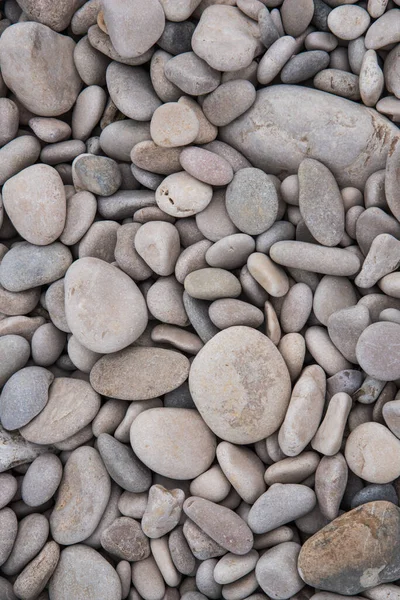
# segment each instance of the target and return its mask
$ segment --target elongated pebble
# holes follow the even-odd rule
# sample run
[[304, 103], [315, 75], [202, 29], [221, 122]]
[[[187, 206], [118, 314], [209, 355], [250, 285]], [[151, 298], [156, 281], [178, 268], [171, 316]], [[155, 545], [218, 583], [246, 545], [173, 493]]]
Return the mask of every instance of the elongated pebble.
[[292, 241], [281, 241], [274, 244], [270, 250], [270, 256], [275, 262], [284, 266], [298, 269], [302, 269], [328, 275], [347, 276], [355, 274], [360, 269], [360, 262], [357, 256], [345, 250], [338, 248], [332, 248], [304, 242]]

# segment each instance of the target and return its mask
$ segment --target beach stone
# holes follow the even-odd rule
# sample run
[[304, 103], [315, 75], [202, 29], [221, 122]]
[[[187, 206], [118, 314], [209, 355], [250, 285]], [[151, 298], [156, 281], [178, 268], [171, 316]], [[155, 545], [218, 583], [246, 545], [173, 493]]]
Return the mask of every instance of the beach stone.
[[372, 107], [376, 105], [382, 93], [384, 85], [384, 75], [378, 63], [378, 58], [376, 52], [373, 50], [368, 50], [364, 56], [359, 76], [360, 95], [364, 105]]
[[[397, 134], [393, 125], [368, 108], [353, 103], [349, 104], [348, 100], [305, 87], [274, 85], [258, 91], [255, 103], [244, 115], [220, 130], [220, 137], [222, 141], [232, 145], [249, 159], [255, 167], [276, 175], [288, 175], [296, 173], [300, 164], [304, 158], [312, 158], [321, 162], [331, 171], [340, 186], [348, 186], [363, 187], [368, 177], [374, 172], [385, 167], [390, 141]], [[331, 121], [327, 126], [325, 118], [327, 113], [336, 114], [346, 114], [346, 121]], [[339, 158], [336, 146], [333, 142], [339, 134], [345, 146]], [[351, 122], [357, 129], [357, 134], [349, 136], [349, 129], [346, 124]], [[258, 125], [273, 121], [274, 127], [270, 128]], [[300, 131], [297, 126], [299, 122], [303, 123]], [[387, 139], [383, 144], [384, 131]], [[383, 133], [376, 136], [377, 129]], [[365, 162], [363, 157], [368, 156], [369, 160]]]
[[270, 46], [265, 54], [260, 61], [257, 72], [257, 78], [260, 83], [265, 85], [272, 82], [277, 77], [281, 70], [292, 56], [296, 48], [296, 40], [291, 36], [284, 36], [279, 38]]
[[209, 306], [209, 316], [214, 325], [220, 329], [226, 329], [230, 327], [239, 325], [258, 328], [264, 320], [264, 316], [261, 310], [247, 302], [235, 299], [224, 298], [222, 299], [216, 300]]
[[216, 599], [220, 597], [222, 586], [216, 582], [213, 573], [214, 573], [214, 569], [218, 562], [218, 559], [210, 559], [202, 562], [198, 569], [196, 573], [196, 585], [199, 590], [203, 593], [208, 595], [205, 597]]
[[160, 538], [174, 529], [179, 522], [185, 497], [184, 493], [180, 488], [168, 490], [161, 485], [152, 485], [149, 491], [148, 502], [142, 518], [141, 526], [146, 536], [152, 539]]
[[[317, 89], [352, 100], [360, 100], [359, 77], [343, 69], [333, 68], [320, 71], [314, 78], [313, 84]], [[337, 65], [341, 67], [346, 65]]]
[[[356, 353], [358, 361], [362, 369], [369, 375], [378, 379], [386, 381], [391, 381], [399, 378], [400, 374], [397, 363], [397, 337], [400, 332], [400, 327], [398, 324], [389, 322], [378, 322], [368, 326], [361, 334], [358, 340], [356, 348]], [[390, 354], [390, 362], [388, 359]]]
[[[154, 47], [151, 48], [143, 54], [136, 57], [128, 58], [122, 57], [116, 50], [111, 42], [110, 37], [97, 24], [89, 27], [88, 32], [88, 38], [91, 45], [97, 50], [112, 60], [126, 65], [133, 66], [142, 65], [150, 60], [154, 52]], [[101, 21], [101, 14], [99, 21], [104, 28], [104, 25]]]
[[[395, 579], [400, 568], [397, 557], [399, 508], [388, 502], [379, 501], [365, 504], [340, 516], [305, 542], [301, 550], [298, 561], [299, 572], [303, 580], [308, 584], [319, 589], [346, 595], [357, 594], [368, 588]], [[364, 550], [361, 558], [355, 550], [362, 546]]]
[[244, 15], [238, 8], [224, 5], [211, 5], [204, 10], [192, 37], [192, 46], [195, 53], [213, 68], [219, 71], [234, 71], [246, 67], [251, 63], [259, 48], [257, 37], [257, 28], [255, 23]]
[[28, 506], [39, 506], [43, 504], [53, 497], [60, 483], [62, 475], [62, 465], [60, 459], [53, 454], [43, 454], [34, 460], [29, 467], [27, 472], [24, 477], [21, 490], [22, 498]]
[[131, 159], [134, 164], [141, 168], [152, 172], [152, 173], [169, 175], [170, 174], [181, 170], [181, 166], [179, 160], [179, 158], [182, 148], [162, 148], [157, 146], [153, 141], [147, 140], [136, 144], [132, 149], [131, 154]]
[[217, 448], [217, 460], [224, 474], [243, 500], [249, 504], [253, 504], [260, 495], [265, 492], [266, 488], [264, 480], [264, 465], [257, 455], [249, 449], [237, 446], [228, 442], [221, 442]]
[[213, 465], [210, 469], [199, 476], [191, 482], [190, 489], [190, 494], [194, 496], [198, 496], [217, 503], [225, 499], [228, 495], [231, 489], [231, 484], [225, 476], [220, 466], [218, 465]]
[[372, 484], [367, 486], [355, 494], [351, 503], [351, 508], [355, 508], [367, 503], [377, 501], [386, 501], [398, 505], [399, 501], [394, 487], [390, 484]]
[[313, 310], [316, 317], [323, 325], [327, 325], [330, 316], [337, 311], [356, 305], [358, 299], [353, 285], [347, 278], [330, 276], [326, 275], [320, 281], [314, 294], [313, 303]]
[[342, 444], [344, 431], [349, 414], [352, 407], [352, 401], [350, 395], [344, 392], [338, 392], [331, 397], [325, 416], [311, 442], [312, 447], [319, 452], [325, 455], [332, 456], [336, 454], [340, 449]]
[[[266, 336], [251, 328], [241, 326], [228, 328], [214, 336], [195, 357], [190, 370], [189, 385], [194, 402], [204, 420], [215, 433], [224, 440], [234, 443], [243, 444], [253, 443], [272, 434], [281, 425], [289, 401], [290, 387], [290, 380], [287, 368], [280, 354], [274, 345]], [[264, 367], [265, 361], [270, 365], [267, 372]], [[229, 398], [229, 410], [226, 406]]]
[[109, 196], [115, 193], [121, 185], [121, 175], [117, 163], [112, 159], [102, 156], [96, 156], [92, 154], [81, 154], [74, 159], [72, 166], [72, 174], [75, 187], [77, 191], [85, 190], [101, 196]]
[[314, 3], [309, 0], [301, 0], [301, 2], [296, 2], [296, 0], [284, 0], [281, 9], [281, 13], [282, 23], [286, 34], [295, 37], [299, 36], [300, 34], [304, 32], [312, 20], [314, 12]]
[[[196, 411], [188, 409], [162, 407], [150, 409], [137, 416], [132, 425], [130, 434], [132, 447], [135, 453], [150, 469], [162, 475], [176, 479], [193, 479], [208, 469], [213, 461], [215, 454], [216, 441], [213, 435]], [[202, 454], [198, 453], [198, 447], [202, 447]], [[171, 448], [175, 449], [171, 455]]]
[[313, 295], [311, 290], [307, 284], [303, 283], [297, 283], [292, 286], [284, 297], [283, 303], [281, 308], [280, 319], [281, 326], [284, 332], [289, 333], [299, 333], [306, 323], [311, 313], [313, 302]]
[[329, 336], [334, 344], [347, 360], [358, 365], [356, 350], [358, 340], [361, 334], [371, 323], [368, 308], [362, 305], [357, 305], [341, 309], [331, 314], [328, 319], [327, 324]]
[[117, 353], [100, 358], [91, 370], [90, 379], [93, 388], [101, 394], [124, 400], [144, 400], [158, 397], [180, 386], [187, 378], [189, 370], [189, 361], [184, 355], [174, 351], [160, 348], [140, 347], [129, 347]]
[[6, 30], [0, 46], [0, 58], [2, 66], [2, 75], [7, 85], [16, 95], [25, 107], [36, 115], [45, 116], [58, 116], [69, 110], [75, 102], [81, 86], [81, 80], [74, 66], [73, 55], [75, 44], [71, 38], [56, 33], [42, 23], [27, 22], [17, 24], [13, 27]]
[[100, 408], [100, 396], [95, 392], [87, 381], [62, 377], [56, 377], [50, 387], [47, 404], [39, 414], [25, 426], [20, 429], [21, 433], [26, 440], [39, 444], [52, 444], [66, 440], [91, 422]]
[[156, 274], [163, 276], [170, 276], [174, 271], [176, 262], [180, 253], [180, 238], [177, 229], [170, 223], [159, 221], [154, 221], [146, 223], [140, 227], [135, 236], [135, 248], [139, 255]]
[[230, 553], [227, 554], [218, 561], [214, 569], [214, 578], [217, 583], [224, 585], [231, 583], [238, 580], [252, 571], [256, 565], [259, 555], [257, 551], [253, 549], [245, 555], [238, 555]]
[[35, 559], [28, 564], [22, 572], [18, 576], [14, 584], [13, 590], [21, 600], [36, 600], [41, 591], [45, 588], [57, 565], [60, 554], [60, 548], [54, 541], [50, 541], [44, 547]]
[[40, 143], [38, 139], [31, 135], [22, 135], [9, 142], [0, 149], [0, 157], [1, 161], [0, 172], [0, 185], [2, 185], [10, 178], [22, 170], [36, 162], [40, 153]]
[[114, 556], [122, 560], [135, 561], [139, 561], [147, 558], [150, 554], [150, 547], [149, 542], [142, 530], [139, 523], [133, 519], [128, 517], [119, 517], [112, 522], [101, 534], [101, 545], [105, 550]]
[[251, 508], [248, 517], [248, 524], [254, 533], [259, 534], [269, 532], [283, 525], [308, 514], [314, 507], [316, 503], [316, 499], [314, 491], [305, 485], [295, 484], [285, 484], [275, 483], [265, 493], [261, 495]]
[[241, 292], [241, 286], [239, 280], [230, 272], [224, 269], [209, 267], [190, 272], [184, 280], [184, 286], [185, 290], [191, 297], [202, 300], [207, 300], [212, 301], [221, 298], [238, 297]]
[[227, 236], [237, 233], [238, 231], [236, 227], [231, 220], [227, 212], [225, 200], [225, 190], [217, 190], [213, 193], [212, 198], [207, 207], [200, 212], [196, 214], [196, 224], [203, 236], [212, 241], [215, 242]]
[[358, 217], [356, 224], [356, 236], [357, 242], [363, 254], [366, 256], [371, 246], [374, 239], [380, 234], [387, 233], [398, 239], [400, 238], [400, 227], [398, 221], [384, 212], [380, 207], [369, 207]]
[[200, 0], [185, 0], [177, 4], [172, 0], [161, 0], [161, 4], [164, 10], [166, 17], [169, 21], [176, 22], [180, 22], [184, 21], [190, 17], [193, 12], [200, 3]]
[[[209, 204], [212, 198], [213, 192], [212, 187], [207, 183], [200, 181], [185, 171], [181, 171], [176, 173], [171, 174], [164, 179], [156, 191], [156, 201], [159, 208], [169, 215], [180, 218], [192, 216], [204, 210]], [[202, 149], [201, 152], [207, 152]]]
[[191, 323], [191, 324], [200, 338], [204, 343], [208, 342], [218, 331], [218, 329], [212, 322], [208, 314], [209, 304], [205, 301], [200, 300], [193, 298], [186, 292], [183, 293], [183, 300], [185, 309]]
[[[252, 235], [259, 234], [269, 229], [273, 224], [277, 216], [278, 210], [278, 197], [276, 189], [273, 183], [269, 177], [259, 169], [247, 168], [249, 169], [242, 169], [235, 174], [233, 180], [228, 186], [226, 194], [226, 208], [231, 219], [240, 231]], [[243, 209], [245, 205], [246, 210]]]
[[214, 244], [207, 250], [205, 258], [209, 266], [229, 269], [233, 269], [241, 267], [245, 264], [249, 256], [255, 249], [255, 243], [252, 237], [246, 234], [239, 234], [241, 233], [228, 236], [220, 240]]
[[86, 88], [79, 94], [74, 107], [72, 115], [72, 135], [74, 139], [86, 141], [99, 121], [105, 109], [107, 97], [102, 87], [95, 85], [91, 85]]
[[26, 516], [19, 522], [18, 531], [12, 551], [8, 559], [2, 566], [2, 572], [9, 576], [16, 575], [21, 572], [24, 567], [38, 554], [45, 544], [48, 538], [49, 532], [49, 526], [48, 519], [43, 515], [35, 513]]
[[390, 44], [400, 41], [398, 30], [398, 26], [400, 22], [400, 12], [398, 8], [387, 11], [376, 20], [376, 21], [372, 23], [365, 35], [365, 44], [366, 48], [376, 50], [389, 45]]
[[293, 542], [286, 542], [270, 549], [262, 555], [256, 566], [256, 575], [257, 581], [262, 589], [272, 599], [280, 599], [292, 597], [300, 591], [305, 585], [297, 570], [297, 561], [301, 548], [300, 544]]
[[14, 292], [18, 292], [26, 290], [46, 284], [49, 284], [64, 276], [72, 261], [72, 255], [68, 248], [59, 242], [55, 242], [46, 246], [39, 246], [31, 244], [27, 242], [22, 242], [9, 250], [2, 260], [0, 268], [0, 284], [7, 290]]
[[[106, 70], [111, 61], [110, 57], [93, 47], [89, 40], [88, 34], [77, 41], [74, 51], [74, 58], [75, 66], [81, 79], [87, 86], [94, 85], [105, 85], [106, 81]], [[96, 24], [92, 26], [96, 29]]]
[[176, 22], [170, 20], [166, 20], [165, 27], [163, 32], [157, 43], [163, 50], [175, 56], [186, 52], [191, 51], [191, 40], [195, 27], [194, 23], [190, 21]]
[[12, 375], [24, 367], [28, 360], [30, 355], [30, 346], [28, 341], [21, 336], [17, 335], [4, 335], [0, 337], [0, 386], [3, 386]]
[[150, 128], [148, 122], [135, 121], [131, 119], [126, 119], [111, 123], [104, 128], [100, 135], [100, 142], [101, 148], [107, 156], [115, 160], [125, 161], [130, 162], [130, 152], [135, 145], [143, 141], [150, 139]]
[[289, 290], [289, 281], [287, 275], [283, 269], [277, 265], [267, 256], [259, 252], [255, 252], [248, 257], [247, 266], [249, 272], [258, 284], [273, 297], [278, 298], [285, 296]]
[[[189, 96], [181, 96], [178, 101], [192, 109], [195, 113], [199, 123], [199, 132], [197, 136], [194, 141], [197, 144], [201, 144], [210, 143], [214, 141], [217, 135], [218, 131], [217, 127], [210, 122], [206, 117], [203, 111], [203, 107], [200, 106], [195, 99]], [[210, 150], [212, 148], [204, 148]]]
[[196, 53], [190, 51], [176, 56], [172, 58], [166, 63], [164, 71], [166, 78], [185, 93], [193, 96], [197, 96], [211, 92], [219, 86], [221, 76], [218, 70], [213, 68]]
[[150, 73], [152, 84], [159, 98], [164, 102], [174, 102], [178, 101], [182, 93], [180, 89], [167, 79], [164, 69], [166, 64], [173, 56], [173, 55], [159, 48], [152, 56], [150, 67]]
[[168, 276], [170, 277], [160, 278], [152, 285], [147, 294], [146, 300], [150, 313], [161, 322], [184, 327], [188, 325], [188, 318], [183, 303], [183, 286], [178, 282], [174, 276]]
[[18, 484], [17, 480], [14, 476], [9, 473], [0, 473], [0, 509], [4, 508], [13, 498], [17, 490]]
[[219, 186], [228, 184], [233, 179], [233, 169], [227, 160], [210, 151], [195, 147], [190, 147], [183, 150], [180, 156], [180, 162], [185, 171], [197, 179], [210, 185]]
[[370, 23], [370, 17], [367, 11], [359, 6], [345, 5], [334, 8], [328, 15], [327, 22], [330, 31], [339, 38], [345, 40], [353, 40], [364, 34]]
[[80, 241], [93, 223], [97, 209], [97, 204], [95, 196], [91, 192], [85, 191], [80, 191], [68, 198], [66, 202], [66, 218], [64, 228], [60, 236], [60, 241], [67, 246], [71, 246]]
[[11, 292], [0, 286], [0, 311], [3, 313], [4, 317], [9, 316], [20, 316], [31, 312], [37, 305], [40, 295], [40, 288], [35, 288], [21, 292]]
[[[67, 273], [65, 279], [65, 306], [67, 322], [72, 332], [80, 343], [94, 352], [105, 353], [115, 352], [127, 346], [137, 339], [143, 332], [147, 324], [147, 311], [144, 299], [139, 289], [129, 276], [98, 258], [88, 257], [76, 260]], [[109, 320], [109, 311], [113, 312], [114, 318]]]
[[28, 167], [7, 181], [2, 190], [2, 195], [5, 208], [13, 224], [22, 237], [32, 244], [45, 245], [54, 242], [60, 235], [64, 227], [66, 212], [66, 204], [64, 188], [61, 178], [55, 169], [47, 165], [39, 164]]
[[152, 0], [148, 2], [145, 0], [136, 0], [132, 3], [125, 0], [105, 0], [102, 5], [104, 20], [111, 41], [115, 49], [122, 57], [129, 58], [134, 58], [143, 54], [152, 47], [161, 35], [163, 31], [165, 23], [165, 16], [160, 3], [156, 0]]
[[63, 545], [76, 544], [90, 536], [97, 527], [109, 500], [111, 488], [110, 479], [98, 452], [93, 448], [86, 446], [82, 446], [72, 452], [64, 467], [64, 472], [55, 506], [50, 517], [51, 532], [54, 540]]
[[146, 491], [151, 486], [151, 473], [136, 457], [129, 446], [123, 444], [107, 433], [101, 433], [97, 439], [97, 448], [105, 466], [110, 476], [119, 486], [128, 491], [138, 493]]
[[225, 126], [248, 110], [252, 105], [256, 98], [256, 90], [251, 82], [244, 79], [236, 79], [234, 80], [225, 82], [220, 85], [205, 98], [202, 108], [207, 119], [216, 126]]
[[79, 243], [78, 254], [79, 258], [94, 257], [109, 263], [114, 261], [114, 256], [117, 239], [117, 232], [120, 227], [120, 225], [114, 221], [100, 221], [92, 224], [89, 229]]
[[383, 406], [382, 413], [384, 422], [396, 437], [399, 435], [400, 429], [398, 422], [400, 404], [397, 398], [395, 400], [388, 402]]
[[150, 75], [142, 68], [138, 67], [133, 67], [116, 62], [112, 62], [107, 69], [106, 75], [108, 91], [112, 100], [120, 111], [129, 118], [139, 121], [149, 121], [155, 111], [162, 103], [156, 95], [151, 83]]
[[[299, 181], [299, 205], [301, 214], [308, 228], [315, 239], [320, 243], [326, 246], [337, 246], [344, 234], [344, 208], [341, 193], [334, 177], [327, 167], [318, 161], [308, 158], [301, 162], [298, 173]], [[318, 197], [318, 202], [314, 201]]]
[[348, 276], [353, 275], [360, 269], [360, 261], [357, 255], [340, 248], [333, 248], [306, 242], [296, 241], [281, 241], [274, 243], [270, 250], [270, 255], [271, 259], [280, 265], [296, 269], [300, 269], [328, 275], [343, 276]]
[[286, 63], [281, 72], [281, 81], [286, 84], [294, 84], [302, 82], [315, 76], [320, 71], [328, 67], [330, 58], [328, 53], [323, 50], [311, 50], [312, 49], [294, 56]]
[[348, 467], [344, 457], [340, 452], [333, 456], [323, 456], [319, 464], [315, 473], [315, 491], [317, 498], [319, 508], [323, 516], [330, 520], [335, 519], [339, 514], [340, 505], [347, 485], [348, 475]]
[[325, 373], [319, 365], [311, 365], [304, 370], [293, 389], [287, 411], [279, 432], [279, 445], [283, 452], [288, 456], [298, 456], [305, 448], [314, 436], [318, 428], [323, 413], [326, 385]]
[[19, 113], [17, 105], [11, 100], [7, 98], [0, 98], [0, 122], [1, 128], [0, 143], [0, 147], [3, 146], [15, 138], [18, 130], [19, 118]]
[[199, 497], [192, 496], [187, 499], [183, 506], [185, 514], [208, 535], [224, 548], [229, 551], [239, 555], [247, 554], [251, 550], [253, 543], [253, 534], [245, 522], [234, 512], [228, 508], [214, 503]]
[[385, 427], [378, 423], [372, 423], [370, 422], [361, 424], [352, 431], [346, 442], [345, 455], [349, 467], [354, 473], [370, 483], [389, 483], [398, 477], [400, 473], [398, 466], [391, 458], [397, 456], [400, 450], [400, 444], [398, 439]]
[[377, 236], [373, 241], [359, 273], [355, 279], [355, 284], [360, 288], [370, 288], [377, 283], [379, 279], [395, 270], [400, 261], [400, 242], [393, 236], [385, 233]]
[[0, 417], [3, 427], [10, 430], [14, 430], [24, 426], [40, 413], [47, 403], [49, 394], [49, 387], [54, 379], [54, 375], [48, 370], [41, 367], [32, 366], [21, 369], [10, 377], [3, 388], [0, 397]]
[[184, 146], [193, 142], [196, 138], [199, 132], [199, 123], [195, 113], [191, 108], [181, 103], [175, 102], [167, 102], [155, 110], [150, 122], [150, 131], [152, 139], [158, 146], [165, 147], [177, 147]]
[[165, 593], [165, 585], [163, 577], [152, 555], [151, 556], [143, 560], [136, 562], [132, 565], [132, 582], [140, 597], [151, 600], [162, 600]]
[[199, 560], [205, 560], [226, 554], [226, 550], [209, 536], [192, 521], [188, 517], [183, 524], [183, 533], [192, 555]]
[[0, 529], [1, 533], [0, 556], [0, 565], [4, 564], [8, 558], [11, 552], [17, 535], [18, 525], [17, 518], [14, 512], [11, 508], [7, 507], [0, 510]]
[[45, 323], [36, 330], [32, 337], [31, 346], [32, 344], [32, 357], [36, 365], [44, 367], [47, 367], [53, 364], [60, 356], [64, 348], [66, 340], [65, 334], [59, 330], [51, 323]]
[[190, 549], [183, 533], [183, 527], [177, 527], [171, 531], [168, 541], [169, 549], [173, 562], [178, 571], [184, 575], [188, 575], [194, 571], [195, 565], [195, 558]]
[[84, 545], [79, 544], [70, 547], [64, 548], [61, 553], [58, 565], [50, 581], [49, 589], [52, 600], [69, 600], [72, 592], [76, 599], [91, 595], [98, 600], [121, 600], [121, 584], [117, 573], [105, 558], [97, 551]]

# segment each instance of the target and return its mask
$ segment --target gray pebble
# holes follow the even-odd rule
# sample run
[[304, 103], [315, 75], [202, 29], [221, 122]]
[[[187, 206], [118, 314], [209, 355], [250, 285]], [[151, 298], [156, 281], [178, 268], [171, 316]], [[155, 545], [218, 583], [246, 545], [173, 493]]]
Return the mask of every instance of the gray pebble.
[[356, 507], [369, 502], [378, 501], [387, 501], [397, 505], [400, 503], [395, 489], [392, 484], [370, 484], [355, 494], [352, 499], [351, 504], [351, 508], [356, 508]]
[[18, 527], [18, 531], [12, 551], [8, 559], [2, 566], [2, 570], [6, 575], [11, 576], [15, 575], [21, 572], [24, 567], [39, 553], [48, 539], [49, 531], [49, 523], [47, 518], [41, 514], [33, 513], [23, 518], [20, 522]]
[[128, 517], [119, 517], [108, 526], [101, 534], [101, 545], [105, 550], [120, 559], [127, 560], [131, 562], [146, 559], [150, 554], [150, 550], [149, 541], [143, 532], [139, 523], [133, 519]]
[[142, 520], [141, 524], [143, 531], [149, 538], [153, 539], [160, 538], [171, 531], [179, 522], [185, 495], [183, 491], [179, 489], [168, 490], [160, 485], [153, 485], [149, 491], [148, 502]]
[[107, 69], [107, 85], [111, 98], [121, 112], [129, 118], [139, 121], [147, 121], [151, 119], [153, 113], [161, 104], [153, 89], [149, 75], [145, 70], [139, 67], [132, 67], [116, 62], [112, 62]]
[[252, 83], [246, 80], [235, 79], [222, 84], [205, 98], [203, 105], [203, 110], [205, 115], [211, 123], [217, 126], [224, 126], [228, 124], [238, 117], [250, 108], [256, 99], [256, 91]]
[[9, 142], [0, 149], [0, 158], [1, 162], [0, 173], [0, 185], [2, 185], [10, 178], [31, 165], [38, 159], [40, 152], [40, 143], [38, 139], [31, 135], [22, 135]]
[[196, 559], [201, 560], [205, 560], [226, 554], [226, 549], [225, 549], [207, 534], [190, 519], [186, 519], [183, 526], [183, 533], [189, 546], [190, 550]]
[[14, 591], [21, 600], [36, 600], [38, 596], [43, 590], [53, 573], [59, 560], [60, 550], [58, 544], [53, 541], [49, 541], [34, 560], [30, 562], [18, 576], [14, 584]]
[[312, 50], [310, 51], [301, 53], [291, 58], [282, 69], [281, 74], [281, 82], [288, 84], [293, 84], [301, 82], [313, 77], [320, 71], [327, 68], [329, 64], [329, 54], [322, 50]]
[[165, 66], [165, 74], [167, 78], [185, 93], [190, 95], [197, 96], [211, 92], [220, 84], [220, 73], [216, 70], [212, 68], [203, 60], [193, 52], [185, 52], [169, 60]]
[[191, 38], [195, 29], [195, 25], [190, 21], [178, 22], [166, 21], [164, 30], [160, 38], [158, 39], [157, 44], [165, 51], [173, 55], [177, 55], [191, 51]]
[[137, 458], [134, 454], [131, 448], [123, 444], [107, 433], [101, 433], [97, 439], [97, 447], [108, 472], [114, 481], [124, 489], [128, 491], [137, 493], [146, 491], [151, 486], [151, 473]]
[[89, 191], [100, 196], [109, 196], [115, 193], [121, 185], [121, 174], [115, 161], [106, 157], [89, 154], [81, 154], [73, 161], [72, 170], [74, 185], [77, 191]]
[[21, 492], [23, 501], [30, 506], [39, 506], [52, 498], [56, 491], [60, 483], [62, 476], [62, 465], [59, 458], [53, 454], [43, 454], [33, 461], [24, 477]]
[[0, 509], [5, 507], [12, 500], [14, 496], [17, 491], [18, 483], [16, 478], [10, 473], [2, 473], [0, 476]]
[[0, 530], [1, 534], [0, 539], [0, 565], [4, 564], [10, 555], [17, 535], [18, 525], [17, 518], [14, 512], [11, 508], [7, 507], [2, 509], [0, 512]]
[[294, 542], [286, 542], [271, 549], [264, 553], [258, 562], [256, 568], [256, 577], [259, 584], [263, 591], [271, 598], [277, 600], [292, 597], [304, 587], [304, 583], [297, 570], [297, 561], [301, 546]]
[[30, 345], [24, 337], [17, 335], [3, 335], [0, 339], [0, 386], [3, 386], [10, 377], [20, 369], [24, 367], [28, 360], [30, 355]]

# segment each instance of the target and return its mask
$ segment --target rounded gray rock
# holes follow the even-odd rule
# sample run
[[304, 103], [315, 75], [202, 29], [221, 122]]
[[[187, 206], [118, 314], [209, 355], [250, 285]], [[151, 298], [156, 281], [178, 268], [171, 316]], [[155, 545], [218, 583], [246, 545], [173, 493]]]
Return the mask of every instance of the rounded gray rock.
[[23, 479], [21, 491], [22, 498], [28, 506], [39, 506], [45, 503], [53, 497], [61, 481], [63, 469], [60, 459], [55, 454], [43, 454], [34, 460], [29, 467]]
[[148, 490], [151, 484], [151, 474], [148, 468], [143, 465], [137, 458], [130, 447], [122, 443], [107, 433], [101, 433], [97, 439], [97, 448], [109, 474], [116, 483], [125, 490], [130, 492], [139, 493]]

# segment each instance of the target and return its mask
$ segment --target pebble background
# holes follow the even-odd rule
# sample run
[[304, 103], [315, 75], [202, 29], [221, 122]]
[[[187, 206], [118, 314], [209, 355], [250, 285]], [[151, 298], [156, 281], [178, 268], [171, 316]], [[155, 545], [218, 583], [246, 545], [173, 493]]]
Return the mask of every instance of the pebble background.
[[0, 600], [345, 600], [400, 600], [400, 15], [400, 0], [0, 0]]

